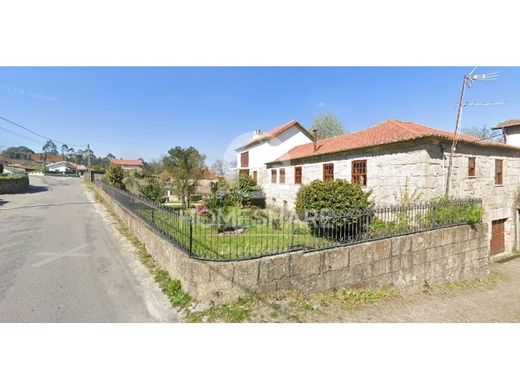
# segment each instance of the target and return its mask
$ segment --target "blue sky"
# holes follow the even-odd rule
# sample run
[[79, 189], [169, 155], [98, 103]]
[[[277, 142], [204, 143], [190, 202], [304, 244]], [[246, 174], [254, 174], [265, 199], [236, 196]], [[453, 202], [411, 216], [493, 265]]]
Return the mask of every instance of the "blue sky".
[[[218, 158], [222, 158], [234, 139], [257, 128], [267, 130], [291, 119], [297, 119], [305, 126], [309, 126], [314, 115], [324, 112], [335, 114], [349, 131], [357, 131], [389, 118], [413, 121], [434, 127], [449, 130], [453, 128], [462, 76], [473, 67], [441, 68], [413, 68], [409, 67], [379, 68], [352, 67], [337, 68], [114, 68], [0, 68], [0, 115], [56, 139], [75, 144], [90, 144], [96, 155], [103, 156], [110, 152], [119, 157], [152, 159], [165, 154], [173, 145], [194, 146], [207, 155], [209, 163]], [[520, 68], [478, 68], [477, 73], [499, 71], [498, 81], [478, 83], [468, 91], [466, 101], [477, 102], [505, 101], [505, 105], [489, 107], [467, 107], [463, 117], [463, 127], [493, 125], [498, 121], [520, 116]], [[37, 137], [6, 123], [0, 123], [2, 127], [23, 135], [28, 139], [0, 129], [0, 146], [23, 145], [40, 150], [43, 143]]]

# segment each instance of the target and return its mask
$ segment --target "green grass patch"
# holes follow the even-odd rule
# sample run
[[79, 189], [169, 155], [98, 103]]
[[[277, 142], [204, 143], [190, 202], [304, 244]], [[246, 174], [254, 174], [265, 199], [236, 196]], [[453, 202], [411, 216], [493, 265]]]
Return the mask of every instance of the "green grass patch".
[[248, 297], [239, 299], [232, 303], [217, 305], [211, 307], [203, 311], [197, 312], [188, 312], [186, 318], [188, 322], [221, 322], [240, 323], [250, 319], [253, 307], [258, 303], [256, 296], [250, 296]]

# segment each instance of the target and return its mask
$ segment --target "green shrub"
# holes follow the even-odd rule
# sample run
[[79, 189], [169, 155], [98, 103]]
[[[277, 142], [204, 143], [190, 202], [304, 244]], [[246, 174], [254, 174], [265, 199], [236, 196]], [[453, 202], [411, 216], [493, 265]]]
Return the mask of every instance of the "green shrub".
[[124, 171], [121, 166], [114, 164], [110, 164], [105, 173], [103, 180], [107, 183], [113, 186], [121, 189], [125, 189], [125, 184], [124, 186], [123, 180], [125, 177]]
[[154, 202], [164, 203], [166, 199], [164, 195], [164, 189], [161, 183], [156, 179], [152, 177], [148, 177], [144, 185], [138, 185], [140, 195], [145, 198]]
[[296, 205], [295, 209], [300, 219], [304, 220], [312, 229], [312, 235], [323, 236], [339, 241], [352, 240], [365, 232], [366, 228], [366, 223], [370, 220], [370, 216], [364, 216], [360, 218], [360, 213], [369, 213], [373, 205], [369, 200], [370, 192], [366, 192], [358, 185], [354, 185], [345, 180], [327, 181], [316, 180], [307, 185], [302, 186], [297, 194]]
[[210, 195], [205, 201], [205, 203], [212, 214], [213, 219], [218, 231], [221, 232], [226, 230], [232, 226], [228, 226], [226, 217], [230, 210], [234, 205], [235, 203], [228, 184], [224, 178], [220, 178], [215, 182], [210, 183]]
[[[360, 186], [352, 184], [345, 180], [326, 181], [316, 180], [309, 184], [301, 187], [297, 194], [295, 211], [301, 219], [305, 219], [310, 216], [319, 214], [326, 219], [328, 214], [333, 215], [328, 219], [333, 223], [337, 223], [341, 224], [344, 217], [340, 215], [348, 215], [354, 211], [363, 210], [368, 210], [372, 207], [372, 203], [368, 200], [371, 192], [364, 192]], [[334, 217], [333, 214], [340, 214], [339, 218]]]
[[465, 203], [451, 202], [444, 198], [436, 201], [436, 202], [427, 213], [426, 218], [425, 225], [428, 226], [442, 225], [454, 223], [468, 223], [473, 224], [481, 222], [484, 213], [484, 209], [481, 204], [475, 203]]
[[244, 175], [236, 178], [233, 183], [232, 187], [230, 189], [233, 200], [236, 205], [242, 207], [250, 205], [252, 201], [256, 196], [260, 189], [254, 179], [248, 175]]

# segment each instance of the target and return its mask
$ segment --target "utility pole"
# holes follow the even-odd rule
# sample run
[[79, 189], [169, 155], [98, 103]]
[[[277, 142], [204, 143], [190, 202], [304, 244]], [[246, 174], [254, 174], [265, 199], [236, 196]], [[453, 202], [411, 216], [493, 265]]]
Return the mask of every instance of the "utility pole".
[[498, 74], [497, 72], [486, 74], [477, 75], [473, 73], [477, 70], [476, 66], [468, 75], [464, 75], [458, 106], [456, 121], [452, 144], [450, 151], [447, 176], [446, 181], [445, 197], [448, 198], [450, 194], [450, 189], [454, 152], [455, 154], [458, 138], [457, 139], [460, 128], [463, 107], [470, 105], [489, 105], [502, 104], [500, 103], [488, 103], [483, 104], [465, 103], [463, 102], [466, 88], [471, 87], [474, 81], [487, 81], [496, 80]]
[[91, 145], [87, 144], [87, 167], [89, 171], [90, 169], [91, 160], [90, 157], [90, 146]]

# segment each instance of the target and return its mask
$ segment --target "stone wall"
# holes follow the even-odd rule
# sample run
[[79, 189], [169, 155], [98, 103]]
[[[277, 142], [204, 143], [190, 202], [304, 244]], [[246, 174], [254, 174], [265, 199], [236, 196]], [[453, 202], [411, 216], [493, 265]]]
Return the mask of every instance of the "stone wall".
[[29, 180], [28, 176], [24, 176], [20, 177], [16, 177], [5, 179], [0, 179], [0, 194], [9, 194], [27, 192], [29, 185]]
[[193, 259], [131, 213], [117, 204], [104, 191], [98, 191], [113, 206], [116, 213], [144, 244], [151, 255], [172, 277], [180, 280], [184, 290], [197, 300], [217, 303], [228, 302], [252, 293], [270, 293], [295, 289], [305, 292], [325, 291], [340, 288], [393, 286], [400, 287], [414, 286], [482, 277], [488, 274], [489, 248], [487, 224], [479, 224], [472, 227], [467, 225], [443, 229], [309, 253], [301, 251], [258, 259], [241, 261], [202, 261]]

